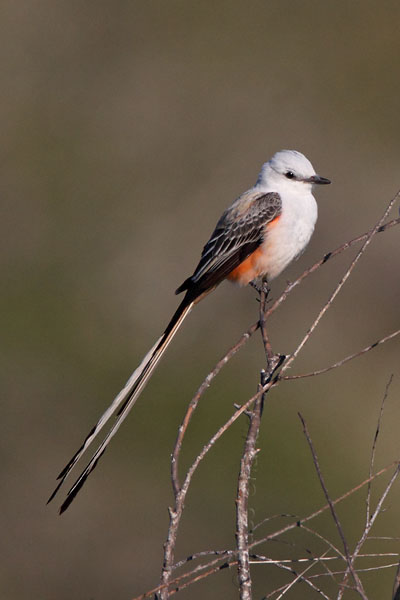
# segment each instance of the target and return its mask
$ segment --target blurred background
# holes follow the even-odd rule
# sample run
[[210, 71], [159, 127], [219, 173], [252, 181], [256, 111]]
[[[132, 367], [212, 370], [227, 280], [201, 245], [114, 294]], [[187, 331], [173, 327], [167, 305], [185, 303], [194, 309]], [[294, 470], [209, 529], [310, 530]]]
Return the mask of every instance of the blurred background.
[[[57, 515], [58, 502], [45, 506], [56, 476], [167, 323], [178, 302], [173, 290], [191, 273], [218, 217], [234, 198], [254, 183], [261, 164], [282, 147], [304, 151], [319, 174], [333, 179], [333, 185], [318, 190], [319, 224], [306, 253], [272, 284], [275, 299], [286, 284], [326, 252], [372, 227], [400, 186], [399, 37], [399, 2], [294, 0], [226, 1], [13, 2], [5, 0], [1, 8], [1, 218], [2, 316], [1, 375], [3, 417], [1, 429], [2, 535], [1, 588], [5, 600], [130, 598], [158, 584], [171, 497], [169, 458], [186, 405], [209, 370], [259, 314], [254, 291], [224, 284], [191, 314], [134, 410], [78, 498], [62, 517]], [[250, 506], [253, 524], [278, 512], [305, 516], [325, 503], [296, 412], [301, 411], [308, 424], [331, 495], [337, 497], [368, 476], [370, 453], [382, 396], [391, 373], [395, 375], [387, 403], [376, 460], [377, 469], [399, 457], [399, 343], [397, 339], [338, 370], [316, 378], [286, 383], [267, 397]], [[399, 228], [378, 235], [291, 371], [296, 374], [322, 368], [399, 328]], [[200, 550], [234, 547], [236, 478], [247, 424], [243, 417], [216, 446], [199, 469], [188, 497], [177, 550], [178, 559]], [[254, 393], [265, 358], [258, 334], [238, 353], [204, 397], [188, 434], [182, 466], [187, 465], [238, 404]], [[269, 324], [274, 350], [288, 354], [295, 348], [355, 254], [355, 248], [328, 263], [295, 291]], [[236, 574], [228, 569], [181, 594], [183, 598], [237, 598]], [[351, 546], [362, 530], [366, 498], [363, 491], [339, 510]], [[399, 535], [399, 494], [394, 490], [374, 535]], [[260, 551], [278, 556], [304, 556], [306, 547], [317, 553], [324, 545], [310, 538], [288, 536], [298, 547], [263, 547]], [[370, 598], [390, 598], [394, 569], [365, 576]], [[283, 579], [273, 568], [254, 568], [255, 597], [262, 597]], [[329, 518], [313, 525], [340, 546]], [[312, 591], [299, 585], [287, 597], [312, 598]], [[385, 542], [374, 551], [398, 551], [396, 544]]]

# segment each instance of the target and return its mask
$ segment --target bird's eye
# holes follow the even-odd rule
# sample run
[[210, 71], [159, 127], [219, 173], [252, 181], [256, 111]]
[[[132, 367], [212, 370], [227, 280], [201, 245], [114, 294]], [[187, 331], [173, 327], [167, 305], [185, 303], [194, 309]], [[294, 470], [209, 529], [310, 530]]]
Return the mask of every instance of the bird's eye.
[[293, 179], [295, 176], [293, 172], [291, 171], [289, 171], [285, 173], [285, 176], [289, 179]]

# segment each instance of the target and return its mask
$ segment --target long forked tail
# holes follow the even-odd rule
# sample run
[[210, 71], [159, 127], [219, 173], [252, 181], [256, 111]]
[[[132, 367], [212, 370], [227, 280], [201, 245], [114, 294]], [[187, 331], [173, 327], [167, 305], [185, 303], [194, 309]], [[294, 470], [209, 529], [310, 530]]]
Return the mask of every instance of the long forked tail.
[[47, 502], [52, 500], [59, 490], [75, 465], [92, 442], [115, 413], [117, 418], [101, 444], [99, 446], [89, 462], [67, 494], [66, 498], [60, 509], [60, 514], [67, 509], [84, 484], [89, 475], [93, 471], [113, 436], [114, 436], [132, 408], [146, 384], [164, 352], [193, 306], [194, 301], [185, 297], [175, 313], [162, 336], [149, 351], [122, 389], [87, 436], [82, 445], [58, 476], [59, 483]]

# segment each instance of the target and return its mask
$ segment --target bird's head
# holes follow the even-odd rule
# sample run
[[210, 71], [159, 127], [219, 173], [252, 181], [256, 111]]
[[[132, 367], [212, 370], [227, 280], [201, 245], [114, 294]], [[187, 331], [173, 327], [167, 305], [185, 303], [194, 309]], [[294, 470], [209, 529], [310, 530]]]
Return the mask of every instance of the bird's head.
[[300, 193], [308, 188], [310, 190], [313, 185], [320, 184], [328, 184], [332, 182], [328, 179], [317, 175], [310, 161], [300, 152], [293, 150], [281, 150], [274, 155], [271, 159], [262, 166], [257, 182], [259, 186], [278, 193], [296, 191]]

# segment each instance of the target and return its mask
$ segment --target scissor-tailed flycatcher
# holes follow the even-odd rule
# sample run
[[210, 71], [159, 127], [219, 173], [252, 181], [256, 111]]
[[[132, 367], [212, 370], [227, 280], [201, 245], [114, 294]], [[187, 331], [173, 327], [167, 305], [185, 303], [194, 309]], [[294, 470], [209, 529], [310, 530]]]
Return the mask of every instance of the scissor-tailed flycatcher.
[[175, 293], [185, 292], [185, 296], [163, 334], [151, 349], [131, 376], [124, 387], [88, 435], [82, 445], [59, 475], [59, 483], [49, 500], [53, 498], [79, 459], [112, 416], [116, 413], [116, 420], [84, 470], [69, 491], [60, 511], [66, 510], [83, 485], [145, 386], [162, 355], [193, 306], [213, 290], [225, 279], [245, 285], [275, 278], [294, 259], [300, 255], [307, 245], [313, 232], [317, 218], [317, 205], [312, 193], [312, 185], [317, 184], [329, 184], [330, 180], [316, 174], [309, 160], [302, 154], [296, 151], [283, 150], [277, 153], [263, 165], [255, 185], [236, 199], [220, 218], [213, 233], [203, 250], [200, 261], [192, 276], [185, 280]]

